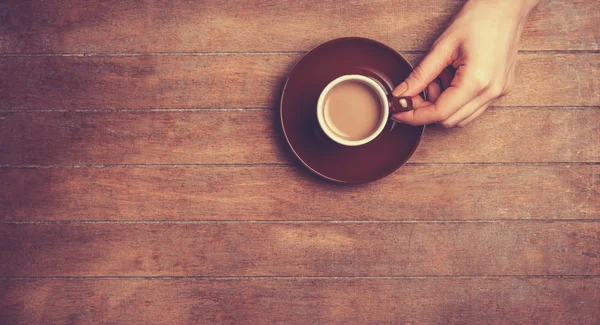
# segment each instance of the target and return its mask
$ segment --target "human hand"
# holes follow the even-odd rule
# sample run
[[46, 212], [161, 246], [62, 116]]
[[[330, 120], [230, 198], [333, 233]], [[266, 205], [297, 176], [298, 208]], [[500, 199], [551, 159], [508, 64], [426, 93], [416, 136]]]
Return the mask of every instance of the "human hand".
[[[493, 100], [509, 92], [513, 82], [518, 42], [527, 16], [540, 0], [471, 0], [465, 4], [449, 26], [435, 42], [430, 51], [404, 82], [397, 86], [393, 93], [397, 96], [409, 96], [413, 98], [414, 110], [393, 115], [393, 119], [406, 124], [417, 125], [436, 123], [448, 128], [456, 126], [463, 127], [483, 113]], [[429, 101], [425, 101], [418, 95], [427, 87]], [[438, 77], [442, 84], [434, 81]]]

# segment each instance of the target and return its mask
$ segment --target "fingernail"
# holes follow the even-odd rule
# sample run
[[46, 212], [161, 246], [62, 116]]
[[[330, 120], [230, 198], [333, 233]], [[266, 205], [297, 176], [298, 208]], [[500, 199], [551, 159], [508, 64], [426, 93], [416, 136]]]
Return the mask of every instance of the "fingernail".
[[402, 82], [401, 84], [397, 86], [395, 90], [393, 92], [395, 96], [401, 96], [407, 89], [408, 91], [408, 86], [406, 82]]

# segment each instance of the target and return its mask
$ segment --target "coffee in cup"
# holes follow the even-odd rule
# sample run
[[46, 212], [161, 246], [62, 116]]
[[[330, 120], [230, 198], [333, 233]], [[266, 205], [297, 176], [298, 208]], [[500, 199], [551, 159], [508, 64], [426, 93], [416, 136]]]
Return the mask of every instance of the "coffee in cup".
[[324, 107], [323, 112], [327, 126], [338, 136], [347, 140], [354, 141], [358, 141], [368, 137], [377, 130], [383, 116], [381, 108], [382, 104], [379, 96], [371, 87], [359, 81], [353, 80], [347, 80], [337, 84], [328, 91], [324, 98]]
[[374, 139], [383, 131], [391, 113], [413, 109], [411, 99], [403, 97], [399, 98], [387, 94], [380, 84], [368, 77], [361, 75], [345, 75], [334, 80], [326, 86], [319, 98], [317, 106], [317, 116], [321, 128], [328, 137], [340, 144], [350, 146], [356, 146], [368, 143]]

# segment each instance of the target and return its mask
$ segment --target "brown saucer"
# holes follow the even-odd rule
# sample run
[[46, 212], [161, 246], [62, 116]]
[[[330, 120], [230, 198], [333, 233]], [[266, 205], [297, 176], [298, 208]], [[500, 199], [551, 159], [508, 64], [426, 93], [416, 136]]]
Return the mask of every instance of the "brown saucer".
[[326, 137], [317, 124], [316, 107], [319, 95], [329, 82], [343, 75], [350, 74], [362, 74], [375, 79], [384, 85], [389, 92], [410, 74], [412, 67], [401, 55], [386, 45], [366, 38], [351, 37], [331, 40], [315, 48], [305, 55], [293, 68], [284, 87], [280, 107], [281, 125], [288, 144], [295, 155], [307, 168], [316, 174], [329, 180], [341, 183], [366, 183], [385, 177], [399, 168], [411, 157], [418, 145], [425, 126], [413, 126], [389, 122], [384, 131], [372, 141], [364, 145], [353, 147], [340, 145]]

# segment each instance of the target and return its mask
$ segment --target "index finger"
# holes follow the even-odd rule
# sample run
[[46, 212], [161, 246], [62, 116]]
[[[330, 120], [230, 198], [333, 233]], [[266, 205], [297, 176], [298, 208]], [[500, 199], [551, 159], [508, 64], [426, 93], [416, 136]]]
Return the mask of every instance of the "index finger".
[[394, 115], [394, 119], [405, 124], [416, 125], [421, 125], [439, 122], [447, 119], [469, 102], [477, 97], [480, 92], [474, 87], [464, 84], [457, 86], [451, 86], [442, 92], [435, 103], [425, 101], [416, 107], [411, 111], [399, 113]]

